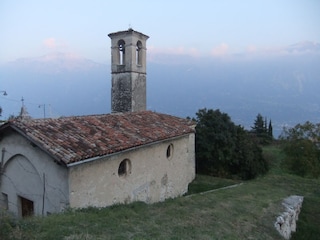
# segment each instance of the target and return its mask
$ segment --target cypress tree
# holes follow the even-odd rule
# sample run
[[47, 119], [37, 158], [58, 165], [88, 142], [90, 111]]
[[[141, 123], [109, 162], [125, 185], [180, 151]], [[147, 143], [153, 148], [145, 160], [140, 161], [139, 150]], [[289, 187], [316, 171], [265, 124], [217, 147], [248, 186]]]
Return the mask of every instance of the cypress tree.
[[267, 117], [265, 117], [264, 126], [264, 133], [267, 133], [268, 132], [267, 123]]
[[269, 124], [268, 131], [268, 135], [272, 140], [273, 138], [273, 131], [271, 119], [270, 119]]

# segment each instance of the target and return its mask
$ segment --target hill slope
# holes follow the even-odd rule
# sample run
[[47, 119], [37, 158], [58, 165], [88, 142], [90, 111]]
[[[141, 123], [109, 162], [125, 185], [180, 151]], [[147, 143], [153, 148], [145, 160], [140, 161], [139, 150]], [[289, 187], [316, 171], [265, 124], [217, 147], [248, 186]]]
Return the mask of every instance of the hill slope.
[[[200, 194], [168, 200], [164, 202], [150, 205], [139, 203], [127, 205], [120, 205], [101, 209], [91, 208], [74, 211], [70, 210], [65, 213], [51, 215], [45, 218], [39, 217], [34, 217], [14, 223], [10, 218], [0, 218], [4, 227], [0, 233], [1, 239], [271, 239], [282, 239], [274, 227], [275, 218], [283, 211], [281, 204], [282, 200], [290, 195], [301, 195], [305, 197], [297, 227], [297, 232], [292, 239], [317, 239], [319, 235], [320, 223], [320, 195], [319, 188], [320, 180], [305, 179], [284, 173], [279, 167], [282, 155], [280, 149], [272, 147], [264, 150], [268, 158], [273, 161], [273, 167], [270, 173], [263, 177], [244, 183], [238, 187], [220, 190], [204, 194]], [[198, 176], [198, 180], [206, 184], [212, 181], [214, 186], [215, 181], [220, 182], [215, 178]]]

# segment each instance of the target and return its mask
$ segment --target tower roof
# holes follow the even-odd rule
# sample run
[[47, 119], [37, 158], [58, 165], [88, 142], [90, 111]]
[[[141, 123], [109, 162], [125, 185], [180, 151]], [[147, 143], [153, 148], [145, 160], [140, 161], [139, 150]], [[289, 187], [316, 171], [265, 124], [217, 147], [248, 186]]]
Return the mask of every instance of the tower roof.
[[147, 39], [150, 37], [140, 32], [136, 31], [131, 28], [127, 29], [129, 30], [114, 32], [107, 35], [111, 38], [115, 36], [118, 36], [123, 35], [123, 36], [135, 34], [139, 35]]
[[31, 117], [28, 112], [25, 106], [26, 105], [22, 105], [20, 113], [18, 117], [18, 119], [23, 120], [30, 120], [31, 118]]

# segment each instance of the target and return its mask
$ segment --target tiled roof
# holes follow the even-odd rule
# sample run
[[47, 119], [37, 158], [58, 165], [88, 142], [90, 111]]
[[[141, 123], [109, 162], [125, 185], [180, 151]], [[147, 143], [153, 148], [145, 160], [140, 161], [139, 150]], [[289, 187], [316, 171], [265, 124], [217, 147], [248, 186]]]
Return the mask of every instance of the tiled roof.
[[181, 118], [149, 111], [143, 111], [139, 112], [110, 114], [70, 117], [66, 117], [55, 119], [40, 119], [24, 121], [15, 121], [6, 123], [27, 137], [34, 143], [46, 151], [57, 160], [68, 164], [95, 157], [114, 153], [135, 147], [183, 135], [194, 131], [193, 122]]

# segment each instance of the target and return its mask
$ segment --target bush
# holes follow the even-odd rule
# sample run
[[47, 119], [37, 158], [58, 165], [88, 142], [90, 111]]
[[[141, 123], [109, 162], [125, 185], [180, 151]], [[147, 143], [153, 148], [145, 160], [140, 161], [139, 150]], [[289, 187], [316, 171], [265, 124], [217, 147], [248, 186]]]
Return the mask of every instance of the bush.
[[319, 150], [315, 144], [311, 140], [303, 139], [299, 139], [295, 140], [288, 141], [285, 145], [284, 150], [286, 154], [286, 158], [284, 160], [283, 164], [290, 172], [303, 177], [312, 177], [316, 178], [320, 176], [320, 157]]
[[16, 226], [16, 220], [12, 214], [11, 214], [7, 211], [0, 208], [0, 239], [8, 239], [12, 238], [10, 236]]
[[316, 178], [320, 176], [320, 148], [319, 144], [320, 140], [320, 124], [314, 124], [308, 121], [303, 124], [298, 124], [292, 128], [284, 128], [283, 132], [280, 137], [283, 141], [285, 145], [284, 147], [284, 151], [286, 154], [286, 158], [284, 159], [283, 166], [293, 173], [303, 177], [312, 177]]
[[267, 161], [263, 158], [261, 149], [249, 134], [243, 127], [234, 124], [226, 113], [221, 113], [220, 110], [213, 110], [202, 109], [196, 112], [197, 118], [195, 119], [197, 123], [196, 128], [196, 151], [197, 171], [198, 173], [207, 174], [220, 177], [234, 177], [244, 179], [251, 179], [260, 174], [266, 173], [268, 169]]
[[238, 174], [243, 179], [251, 179], [256, 177], [260, 174], [266, 173], [269, 169], [269, 163], [265, 159], [262, 154], [262, 150], [256, 142], [244, 129], [239, 127], [237, 133], [237, 138], [236, 145], [237, 146], [234, 159], [238, 159], [238, 164], [234, 166]]

